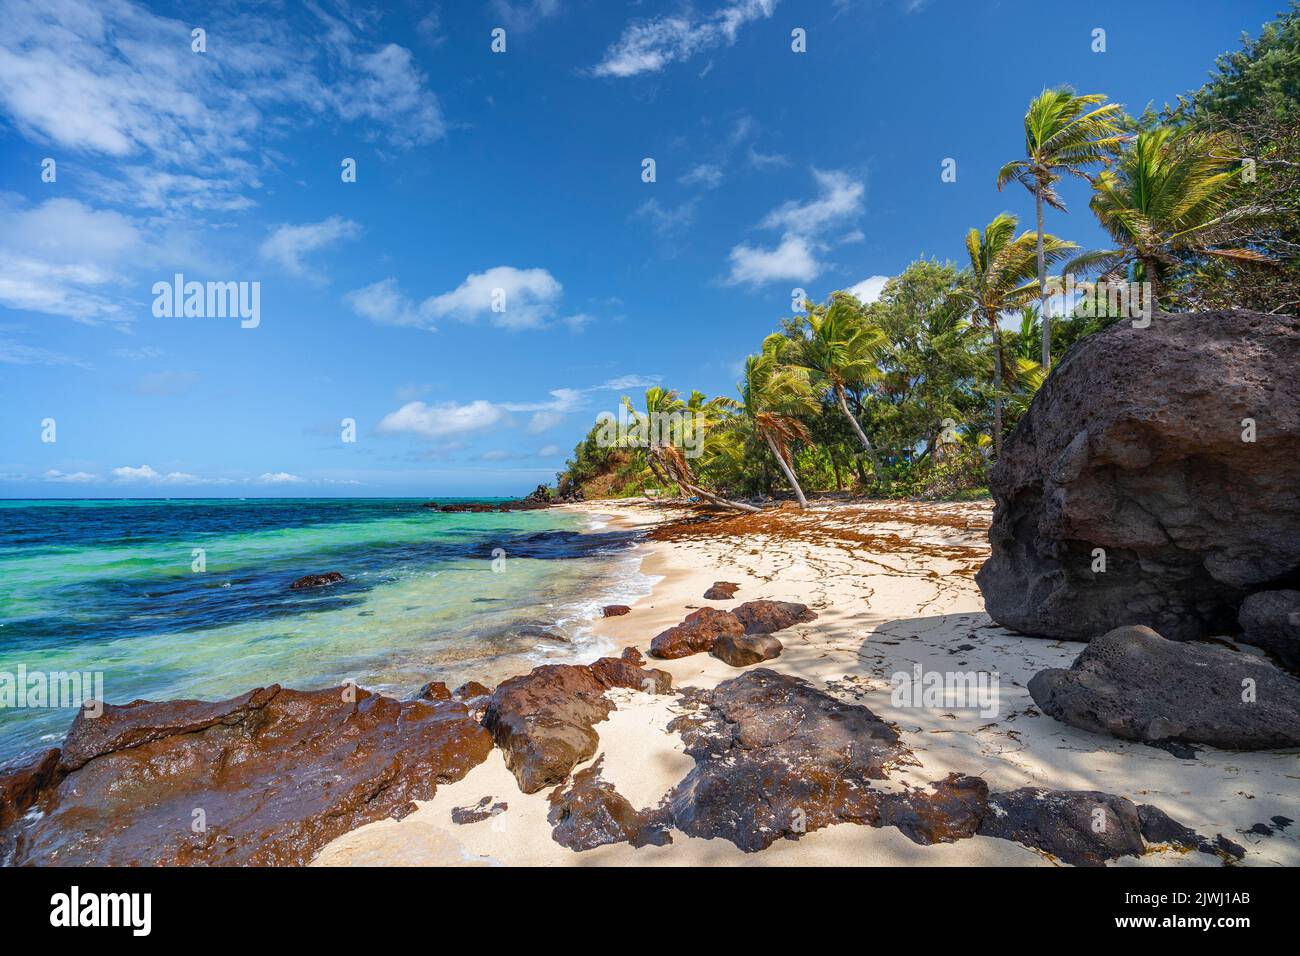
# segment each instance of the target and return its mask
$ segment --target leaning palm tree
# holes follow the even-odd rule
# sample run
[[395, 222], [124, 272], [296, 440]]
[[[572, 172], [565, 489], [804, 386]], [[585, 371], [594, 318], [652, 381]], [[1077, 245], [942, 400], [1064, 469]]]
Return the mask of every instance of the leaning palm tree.
[[872, 464], [877, 480], [884, 475], [876, 451], [847, 402], [846, 389], [873, 381], [880, 376], [876, 355], [886, 339], [883, 331], [866, 319], [861, 307], [853, 297], [844, 293], [833, 293], [828, 307], [823, 311], [810, 310], [806, 320], [810, 334], [798, 342], [798, 350], [793, 362], [809, 372], [815, 385], [834, 398], [841, 411], [850, 423]]
[[[1063, 172], [1090, 179], [1083, 167], [1107, 161], [1127, 137], [1122, 126], [1122, 111], [1118, 104], [1104, 104], [1104, 94], [1075, 95], [1067, 86], [1044, 91], [1031, 102], [1024, 119], [1026, 158], [1005, 164], [998, 173], [997, 186], [1000, 191], [1013, 178], [1024, 186], [1035, 196], [1037, 241], [1036, 250], [1041, 315], [1048, 316], [1044, 212], [1044, 203], [1064, 212], [1066, 207], [1054, 187]], [[1051, 366], [1051, 323], [1044, 322], [1042, 328], [1041, 363], [1046, 370]]]
[[676, 485], [715, 505], [733, 510], [756, 512], [758, 508], [744, 503], [728, 500], [705, 489], [696, 476], [682, 447], [697, 444], [706, 449], [710, 433], [723, 421], [727, 413], [736, 407], [735, 400], [724, 398], [707, 399], [703, 392], [693, 391], [688, 402], [682, 402], [676, 391], [654, 386], [646, 391], [644, 413], [635, 409], [630, 398], [624, 395], [622, 402], [635, 425], [626, 438], [627, 444], [644, 448], [649, 471], [661, 485]]
[[811, 442], [810, 431], [799, 416], [812, 416], [819, 408], [806, 369], [792, 363], [792, 341], [780, 333], [773, 333], [764, 340], [760, 352], [747, 358], [742, 382], [738, 386], [741, 396], [739, 408], [743, 422], [768, 446], [803, 509], [808, 507], [807, 500], [793, 470], [790, 447], [794, 441]]
[[1033, 300], [1040, 291], [1040, 282], [1034, 278], [1038, 259], [1037, 248], [1041, 244], [1043, 261], [1054, 263], [1064, 258], [1078, 246], [1049, 234], [1037, 238], [1031, 230], [1015, 236], [1018, 219], [1005, 211], [999, 215], [982, 231], [973, 228], [967, 233], [966, 246], [970, 262], [970, 275], [958, 293], [967, 300], [974, 323], [981, 324], [989, 331], [993, 345], [993, 383], [994, 413], [993, 440], [995, 455], [1000, 458], [1002, 445], [1002, 409], [1005, 360], [1003, 353], [1000, 319], [1004, 312], [1017, 309]]
[[1150, 283], [1152, 298], [1157, 304], [1166, 290], [1168, 270], [1181, 264], [1177, 254], [1186, 253], [1255, 262], [1272, 262], [1271, 258], [1253, 249], [1235, 247], [1251, 225], [1273, 214], [1266, 208], [1235, 204], [1241, 170], [1231, 158], [1230, 143], [1223, 134], [1161, 126], [1140, 133], [1113, 170], [1102, 173], [1095, 183], [1091, 207], [1117, 248], [1091, 252], [1072, 261], [1066, 269], [1096, 268], [1104, 275], [1120, 275], [1133, 263], [1139, 278]]

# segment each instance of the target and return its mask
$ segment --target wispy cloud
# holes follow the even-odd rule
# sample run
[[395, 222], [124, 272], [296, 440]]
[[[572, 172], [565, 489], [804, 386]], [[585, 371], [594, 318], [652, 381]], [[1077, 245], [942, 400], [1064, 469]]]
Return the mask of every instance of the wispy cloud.
[[302, 260], [309, 254], [345, 239], [355, 238], [362, 231], [357, 223], [337, 216], [333, 216], [319, 222], [300, 224], [285, 224], [278, 226], [259, 248], [261, 257], [277, 264], [291, 274], [302, 276], [311, 274]]
[[[411, 326], [433, 330], [442, 319], [471, 322], [484, 318], [493, 326], [513, 330], [541, 328], [554, 321], [563, 292], [563, 285], [546, 269], [498, 266], [468, 276], [454, 289], [417, 302], [402, 294], [395, 278], [388, 278], [347, 294], [344, 299], [358, 315], [380, 324]], [[572, 327], [580, 327], [590, 321], [590, 316], [580, 314], [563, 319]]]
[[606, 52], [602, 60], [591, 70], [595, 76], [621, 78], [660, 71], [671, 63], [685, 61], [703, 51], [734, 42], [741, 28], [752, 21], [770, 17], [779, 0], [733, 0], [709, 14], [697, 15], [691, 12], [636, 21], [628, 25], [621, 36]]

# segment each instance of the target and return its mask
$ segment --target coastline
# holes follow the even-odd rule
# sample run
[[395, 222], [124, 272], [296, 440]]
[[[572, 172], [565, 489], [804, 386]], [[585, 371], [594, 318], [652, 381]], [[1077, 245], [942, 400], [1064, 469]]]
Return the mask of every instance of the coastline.
[[[1084, 644], [1019, 636], [990, 622], [972, 574], [985, 555], [990, 503], [916, 504], [884, 502], [819, 504], [806, 514], [767, 510], [754, 529], [724, 535], [676, 524], [663, 541], [665, 525], [684, 511], [673, 505], [612, 501], [557, 506], [651, 534], [637, 544], [641, 573], [658, 579], [627, 615], [595, 620], [592, 634], [614, 648], [647, 650], [650, 639], [701, 606], [727, 608], [759, 598], [802, 602], [818, 613], [818, 620], [780, 632], [785, 652], [761, 666], [809, 681], [845, 702], [862, 704], [896, 727], [918, 761], [879, 783], [882, 791], [924, 787], [952, 773], [980, 775], [993, 788], [1041, 787], [1060, 790], [1096, 790], [1155, 805], [1196, 831], [1223, 835], [1246, 846], [1244, 865], [1299, 865], [1296, 841], [1283, 833], [1266, 839], [1245, 832], [1274, 815], [1294, 815], [1294, 755], [1205, 750], [1192, 759], [1075, 729], [1039, 713], [1024, 685], [1044, 667], [1068, 667]], [[575, 852], [553, 840], [548, 791], [522, 794], [499, 750], [402, 819], [369, 823], [328, 843], [312, 865], [1060, 865], [1051, 855], [1005, 840], [976, 835], [956, 842], [919, 846], [895, 828], [838, 823], [748, 854], [726, 840], [694, 838], [674, 830], [671, 845], [635, 848], [623, 842]], [[671, 674], [675, 692], [660, 697], [622, 688], [606, 692], [617, 708], [595, 727], [600, 746], [577, 770], [601, 762], [601, 776], [639, 810], [654, 807], [693, 767], [680, 735], [666, 726], [685, 712], [678, 695], [684, 687], [712, 688], [745, 672], [706, 654], [648, 663]], [[897, 707], [891, 703], [891, 675], [918, 665], [927, 670], [972, 670], [999, 673], [1001, 694], [996, 717], [970, 710]], [[1220, 865], [1221, 859], [1208, 853], [1150, 846], [1144, 856], [1115, 859], [1112, 865]], [[485, 797], [507, 809], [477, 822], [455, 823], [452, 810], [474, 807]], [[702, 592], [717, 580], [741, 585], [730, 601], [705, 601]]]

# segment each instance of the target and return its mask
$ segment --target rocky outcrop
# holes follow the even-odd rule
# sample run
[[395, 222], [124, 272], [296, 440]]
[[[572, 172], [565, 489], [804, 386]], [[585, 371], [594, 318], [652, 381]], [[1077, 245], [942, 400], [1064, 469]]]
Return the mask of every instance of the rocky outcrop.
[[778, 657], [783, 652], [783, 646], [779, 640], [769, 635], [741, 636], [724, 635], [716, 640], [710, 650], [711, 655], [735, 667], [743, 667]]
[[756, 600], [743, 603], [731, 611], [743, 625], [745, 634], [767, 634], [786, 629], [799, 623], [807, 623], [816, 619], [817, 615], [805, 605], [794, 602], [763, 600]]
[[590, 766], [576, 773], [568, 785], [555, 788], [548, 798], [550, 806], [548, 821], [553, 825], [553, 837], [557, 843], [578, 852], [613, 843], [628, 843], [635, 847], [650, 845], [664, 845], [672, 842], [666, 810], [662, 808], [644, 812], [637, 810], [601, 776], [603, 755]]
[[673, 825], [689, 835], [704, 838], [725, 838], [747, 852], [761, 850], [782, 836], [796, 836], [844, 820], [876, 820], [876, 799], [869, 781], [883, 779], [893, 766], [911, 757], [896, 731], [865, 707], [843, 703], [802, 680], [760, 667], [719, 685], [710, 692], [697, 692], [687, 700], [701, 706], [697, 712], [677, 719], [668, 727], [681, 733], [687, 754], [696, 760], [696, 766], [669, 796]]
[[1140, 856], [1144, 849], [1136, 806], [1125, 798], [1094, 791], [1052, 791], [1039, 788], [1022, 788], [1017, 790], [992, 794], [989, 798], [989, 811], [982, 817], [978, 830], [979, 835], [1008, 840], [1038, 849], [1074, 866], [1098, 866], [1109, 860], [1124, 856]]
[[550, 500], [536, 499], [531, 494], [528, 498], [498, 502], [485, 502], [481, 501], [459, 502], [443, 505], [436, 502], [428, 502], [420, 506], [423, 508], [448, 513], [502, 513], [520, 511], [545, 509], [550, 507]]
[[64, 774], [59, 765], [60, 750], [56, 748], [48, 750], [39, 756], [26, 762], [0, 767], [0, 831], [14, 823], [35, 804], [42, 791], [56, 782]]
[[1300, 682], [1265, 659], [1218, 646], [1168, 641], [1147, 627], [1123, 627], [1093, 640], [1068, 669], [1045, 669], [1031, 679], [1028, 686], [1034, 700], [1044, 713], [1080, 729], [1153, 744], [1201, 744], [1228, 749], [1254, 750], [1300, 746]]
[[636, 650], [631, 649], [622, 659], [604, 658], [591, 665], [542, 665], [525, 674], [506, 680], [493, 691], [484, 716], [484, 726], [490, 731], [522, 791], [529, 794], [564, 781], [576, 765], [594, 755], [600, 738], [593, 728], [615, 708], [604, 692], [615, 686], [658, 693], [669, 690], [672, 679], [665, 672], [642, 667]]
[[729, 600], [733, 598], [740, 585], [735, 583], [719, 581], [715, 583], [703, 593], [703, 598], [707, 600]]
[[326, 573], [306, 575], [295, 580], [290, 586], [291, 590], [298, 590], [315, 588], [327, 586], [343, 582], [344, 578], [340, 572], [326, 572]]
[[1254, 593], [1243, 602], [1239, 615], [1239, 622], [1242, 629], [1242, 640], [1270, 652], [1284, 667], [1300, 674], [1300, 590], [1279, 590]]
[[650, 651], [651, 656], [662, 659], [674, 659], [709, 651], [717, 639], [725, 635], [739, 636], [744, 633], [744, 626], [732, 612], [706, 607], [690, 613], [683, 622], [662, 632], [652, 640]]
[[304, 865], [329, 840], [368, 822], [407, 814], [418, 800], [431, 799], [439, 783], [457, 780], [488, 757], [493, 742], [459, 702], [447, 700], [399, 701], [350, 686], [306, 692], [283, 689], [276, 685], [221, 702], [135, 702], [121, 706], [106, 705], [101, 717], [89, 719], [80, 713], [67, 737], [59, 765], [60, 781], [44, 787], [34, 805], [42, 815], [29, 824], [19, 823], [6, 833], [14, 863], [56, 865]]
[[606, 605], [602, 610], [602, 616], [606, 618], [625, 615], [630, 613], [631, 609], [628, 605]]
[[1147, 329], [1123, 321], [1078, 343], [1053, 370], [1005, 446], [989, 482], [996, 503], [990, 535], [992, 554], [976, 577], [989, 613], [999, 624], [1032, 635], [1085, 641], [1123, 625], [1144, 624], [1177, 641], [1234, 631], [1238, 607], [1250, 593], [1300, 584], [1300, 343], [1300, 318], [1235, 311], [1155, 316]]

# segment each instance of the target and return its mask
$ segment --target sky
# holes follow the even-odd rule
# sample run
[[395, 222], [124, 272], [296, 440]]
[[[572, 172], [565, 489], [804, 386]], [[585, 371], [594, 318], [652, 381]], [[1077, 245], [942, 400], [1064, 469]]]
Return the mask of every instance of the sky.
[[[1242, 0], [1045, 5], [1035, 0], [699, 0], [689, 3], [536, 0], [147, 4], [121, 0], [0, 0], [0, 498], [521, 495], [553, 477], [598, 415], [651, 384], [732, 396], [743, 359], [791, 310], [796, 288], [818, 301], [839, 288], [868, 298], [919, 255], [961, 261], [964, 233], [1006, 209], [1032, 226], [1033, 201], [1017, 183], [997, 192], [996, 169], [1022, 154], [1026, 103], [1048, 85], [1106, 94], [1135, 113], [1201, 85], [1218, 55], [1273, 17], [1281, 0]], [[1086, 183], [1063, 184], [1068, 213], [1048, 212], [1048, 230], [1092, 249], [1105, 242], [1087, 207]], [[207, 299], [207, 283], [243, 283], [245, 313], [222, 315]], [[164, 293], [178, 274], [203, 292], [188, 311]]]

